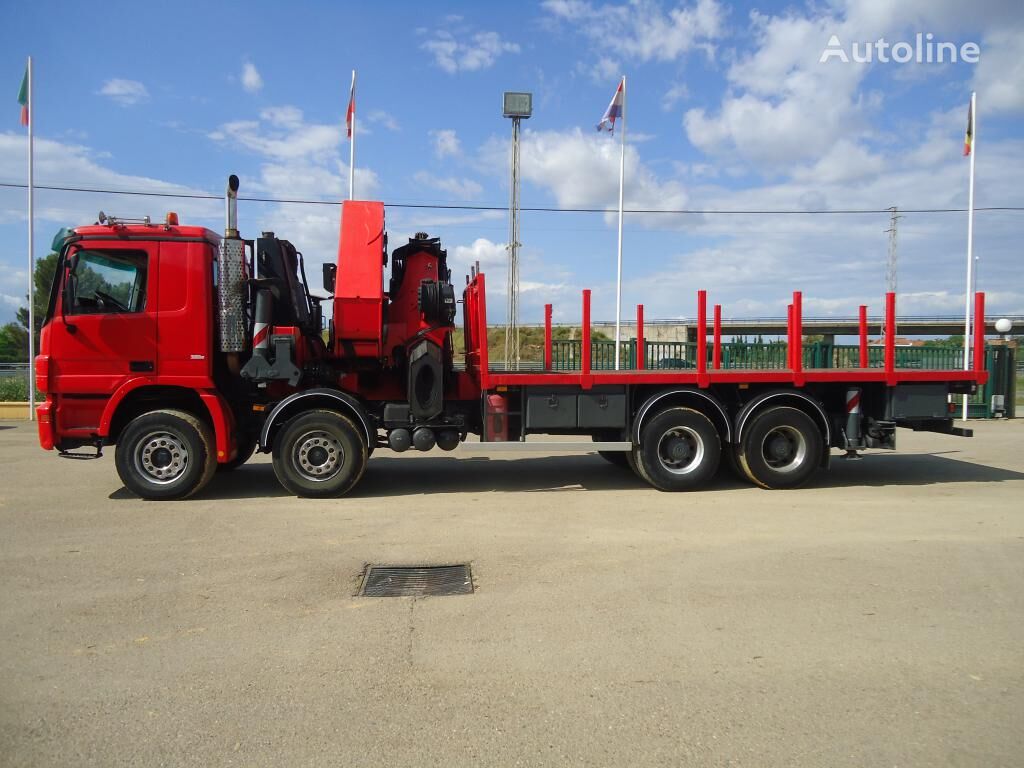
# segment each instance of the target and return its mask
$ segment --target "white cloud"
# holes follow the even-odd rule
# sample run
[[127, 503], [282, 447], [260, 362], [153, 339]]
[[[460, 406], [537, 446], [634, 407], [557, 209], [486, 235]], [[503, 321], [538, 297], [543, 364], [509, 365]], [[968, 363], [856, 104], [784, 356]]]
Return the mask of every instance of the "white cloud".
[[642, 61], [672, 61], [698, 47], [710, 53], [714, 51], [711, 41], [722, 35], [725, 12], [715, 0], [699, 0], [693, 5], [665, 10], [659, 5], [649, 0], [638, 0], [622, 5], [597, 5], [579, 0], [545, 0], [543, 8], [554, 17], [567, 23], [593, 41], [601, 52], [611, 52], [619, 56]]
[[130, 106], [149, 100], [149, 94], [144, 84], [139, 81], [115, 78], [106, 81], [99, 91], [100, 95], [106, 96], [122, 106]]
[[451, 129], [442, 129], [429, 131], [429, 133], [433, 140], [436, 155], [440, 158], [460, 156], [461, 152], [461, 144], [455, 130]]
[[255, 65], [250, 61], [243, 61], [241, 80], [244, 91], [250, 93], [257, 93], [263, 88], [263, 80]]
[[1024, 110], [1024, 26], [1018, 26], [997, 28], [985, 37], [981, 45], [982, 54], [976, 69], [973, 86], [978, 92], [978, 112], [1018, 112]]
[[[521, 146], [521, 168], [524, 179], [551, 192], [560, 206], [572, 208], [617, 208], [619, 178], [620, 144], [605, 134], [586, 133], [576, 129], [571, 131], [524, 131]], [[661, 209], [686, 207], [687, 195], [682, 185], [673, 180], [662, 180], [641, 161], [638, 147], [626, 144], [625, 203], [627, 208]], [[507, 173], [507, 141], [492, 139], [483, 149], [485, 160], [496, 173]]]
[[491, 67], [500, 56], [506, 53], [517, 53], [521, 50], [518, 44], [504, 41], [497, 32], [485, 32], [467, 33], [463, 39], [458, 39], [449, 31], [442, 30], [433, 33], [432, 38], [421, 45], [422, 49], [433, 55], [435, 64], [450, 75], [462, 71], [477, 71]]
[[662, 95], [661, 108], [664, 111], [671, 111], [679, 102], [689, 98], [689, 90], [685, 83], [680, 83], [672, 86]]
[[337, 156], [342, 140], [343, 128], [341, 124], [310, 124], [305, 122], [302, 111], [292, 106], [270, 107], [261, 112], [258, 120], [244, 120], [229, 122], [210, 133], [209, 137], [217, 141], [230, 141], [267, 157], [282, 160], [315, 159], [322, 164], [332, 157]]
[[396, 119], [388, 112], [381, 110], [373, 110], [368, 113], [367, 118], [367, 122], [378, 125], [390, 131], [396, 132], [400, 131], [400, 127]]
[[444, 177], [437, 177], [421, 170], [414, 175], [414, 181], [422, 188], [425, 195], [436, 199], [435, 190], [439, 190], [446, 193], [457, 201], [475, 200], [483, 193], [483, 187], [478, 183], [468, 178]]

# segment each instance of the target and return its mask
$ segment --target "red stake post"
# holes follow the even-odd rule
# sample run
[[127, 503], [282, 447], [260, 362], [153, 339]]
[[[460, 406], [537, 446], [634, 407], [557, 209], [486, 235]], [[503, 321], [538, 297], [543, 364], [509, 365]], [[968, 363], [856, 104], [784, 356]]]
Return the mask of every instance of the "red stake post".
[[868, 349], [868, 335], [867, 306], [862, 304], [859, 308], [859, 368], [870, 368]]
[[641, 304], [637, 306], [636, 356], [636, 370], [645, 370], [645, 345], [644, 322], [644, 306]]
[[892, 292], [886, 292], [884, 359], [886, 381], [890, 386], [895, 385], [895, 331], [896, 295]]
[[793, 358], [794, 343], [793, 342], [793, 334], [794, 320], [793, 305], [789, 304], [787, 308], [787, 366], [791, 371], [794, 367]]
[[699, 378], [707, 374], [707, 358], [706, 339], [707, 331], [706, 304], [707, 292], [704, 290], [698, 290], [698, 318], [697, 337], [696, 341], [697, 345], [697, 369]]
[[713, 369], [718, 370], [721, 368], [721, 305], [715, 304], [713, 310]]
[[545, 330], [544, 353], [544, 369], [548, 371], [552, 370], [552, 313], [553, 309], [552, 304], [546, 304], [544, 309], [545, 315]]
[[582, 356], [581, 371], [583, 376], [589, 376], [591, 372], [591, 340], [590, 317], [591, 289], [584, 289], [582, 293], [583, 297], [583, 311], [581, 335]]
[[976, 292], [975, 297], [974, 322], [974, 371], [980, 371], [985, 369], [985, 317], [984, 312], [985, 294], [982, 292]]
[[802, 371], [803, 373], [802, 322], [802, 292], [798, 291], [794, 291], [793, 296], [793, 332], [794, 336], [793, 369], [795, 376], [795, 384], [799, 386], [803, 384]]

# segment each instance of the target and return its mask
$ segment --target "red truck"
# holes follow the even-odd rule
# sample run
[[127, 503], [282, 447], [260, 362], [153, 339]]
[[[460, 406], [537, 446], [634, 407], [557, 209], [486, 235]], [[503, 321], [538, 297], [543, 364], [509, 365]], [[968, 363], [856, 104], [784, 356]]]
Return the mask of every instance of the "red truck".
[[[286, 490], [304, 497], [337, 497], [356, 487], [374, 450], [454, 450], [471, 434], [481, 437], [466, 448], [529, 449], [528, 435], [549, 434], [578, 440], [544, 441], [545, 450], [594, 450], [663, 491], [696, 490], [710, 483], [723, 460], [762, 488], [796, 488], [829, 463], [833, 447], [852, 455], [866, 448], [894, 448], [896, 427], [969, 436], [971, 431], [954, 427], [950, 394], [972, 394], [987, 378], [983, 368], [984, 296], [976, 295], [976, 350], [971, 371], [896, 369], [894, 348], [895, 296], [887, 295], [884, 368], [867, 367], [866, 319], [862, 310], [859, 368], [804, 369], [801, 358], [801, 295], [794, 292], [788, 331], [788, 366], [776, 369], [721, 369], [721, 329], [715, 321], [709, 347], [705, 292], [699, 291], [695, 367], [682, 370], [647, 369], [644, 359], [642, 307], [637, 308], [637, 361], [631, 370], [595, 370], [591, 364], [589, 291], [583, 291], [580, 370], [552, 370], [549, 307], [543, 371], [493, 371], [488, 363], [485, 275], [473, 268], [459, 299], [440, 240], [420, 233], [389, 253], [383, 202], [343, 202], [337, 263], [323, 266], [325, 299], [311, 293], [299, 250], [270, 231], [246, 240], [237, 231], [237, 177], [227, 183], [225, 234], [179, 224], [174, 213], [162, 223], [107, 218], [58, 237], [59, 258], [35, 365], [36, 386], [47, 395], [37, 409], [40, 444], [65, 456], [98, 457], [105, 446], [114, 445], [117, 471], [126, 488], [146, 499], [182, 499], [204, 488], [218, 470], [238, 467], [256, 451], [272, 453], [274, 472]], [[465, 348], [456, 351], [452, 339], [461, 302]], [[323, 301], [333, 309], [324, 334]]]

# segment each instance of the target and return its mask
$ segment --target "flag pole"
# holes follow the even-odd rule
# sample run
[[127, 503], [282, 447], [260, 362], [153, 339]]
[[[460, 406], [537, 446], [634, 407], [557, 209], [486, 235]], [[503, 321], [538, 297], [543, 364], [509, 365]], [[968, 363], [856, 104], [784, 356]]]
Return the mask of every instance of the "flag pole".
[[622, 271], [622, 247], [624, 200], [624, 172], [625, 150], [626, 120], [626, 76], [622, 75], [622, 88], [623, 92], [620, 161], [620, 178], [618, 208], [617, 276], [616, 291], [616, 317], [614, 370], [620, 370], [621, 340], [621, 305]]
[[[970, 107], [970, 157], [969, 180], [968, 221], [967, 246], [967, 262], [965, 296], [965, 323], [963, 368], [968, 371], [970, 364], [971, 317], [973, 274], [973, 233], [974, 211], [975, 166], [977, 134], [976, 93], [972, 91]], [[962, 400], [962, 417], [964, 421], [968, 420], [968, 407], [969, 396], [965, 394]]]
[[29, 414], [30, 421], [35, 419], [35, 398], [34, 365], [35, 348], [34, 331], [35, 320], [34, 313], [34, 139], [33, 130], [35, 113], [32, 102], [33, 84], [32, 57], [30, 55], [27, 60], [28, 106], [28, 266], [28, 388]]
[[[350, 140], [350, 158], [349, 181], [349, 199], [354, 200], [354, 166], [355, 148], [356, 126], [356, 117], [354, 107], [351, 113]], [[352, 69], [352, 73], [351, 94], [350, 99], [354, 101], [354, 92], [356, 81], [356, 70]]]

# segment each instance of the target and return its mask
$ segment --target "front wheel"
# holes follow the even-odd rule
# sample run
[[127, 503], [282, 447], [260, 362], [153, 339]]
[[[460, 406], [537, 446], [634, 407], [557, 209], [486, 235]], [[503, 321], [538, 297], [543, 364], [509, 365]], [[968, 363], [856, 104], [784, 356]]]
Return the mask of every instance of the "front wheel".
[[806, 482], [816, 471], [823, 453], [823, 437], [815, 422], [804, 412], [795, 408], [779, 406], [766, 410], [756, 417], [742, 437], [738, 452], [739, 463], [748, 478], [761, 487], [768, 489], [796, 488]]
[[703, 414], [693, 409], [678, 407], [664, 410], [645, 423], [640, 434], [640, 443], [633, 453], [638, 473], [654, 487], [664, 491], [694, 490], [703, 486], [712, 478], [717, 470], [721, 455], [721, 442], [714, 424]]
[[217, 467], [213, 432], [207, 424], [187, 412], [169, 409], [149, 412], [133, 419], [119, 435], [115, 452], [115, 464], [119, 475], [126, 488], [144, 499], [165, 500], [186, 498], [197, 492], [209, 482]]
[[323, 498], [340, 496], [351, 490], [363, 475], [368, 461], [368, 449], [361, 433], [352, 421], [336, 412], [327, 410], [315, 410], [297, 416], [286, 423], [274, 440], [273, 455], [273, 467], [278, 480], [289, 491], [302, 497]]

